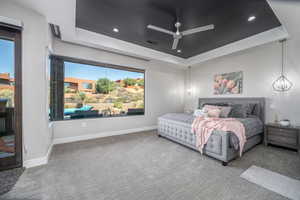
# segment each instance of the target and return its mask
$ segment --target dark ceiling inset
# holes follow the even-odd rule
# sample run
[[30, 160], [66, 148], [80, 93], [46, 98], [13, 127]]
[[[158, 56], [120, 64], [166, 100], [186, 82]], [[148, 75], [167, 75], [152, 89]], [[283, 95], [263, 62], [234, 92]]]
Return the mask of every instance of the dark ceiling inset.
[[[265, 0], [227, 0], [225, 1], [215, 0], [131, 0], [77, 0], [76, 11], [76, 27], [102, 34], [125, 41], [177, 56], [184, 58], [188, 58], [248, 37], [263, 32], [281, 25], [271, 8]], [[179, 42], [178, 49], [183, 50], [180, 54], [175, 50], [171, 49], [173, 40], [173, 36], [147, 29], [147, 25], [150, 24], [175, 31], [174, 23], [178, 20], [182, 23], [181, 31], [210, 24], [216, 25], [214, 30], [199, 33], [183, 37]], [[248, 23], [248, 18], [253, 15], [257, 18], [253, 21]], [[118, 33], [113, 32], [114, 27], [119, 29]]]

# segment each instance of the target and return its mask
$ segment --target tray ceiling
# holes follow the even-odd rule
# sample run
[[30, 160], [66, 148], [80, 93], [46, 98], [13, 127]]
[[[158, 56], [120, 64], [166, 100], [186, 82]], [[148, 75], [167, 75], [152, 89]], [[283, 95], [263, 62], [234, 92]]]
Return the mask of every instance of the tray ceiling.
[[[76, 27], [132, 43], [162, 52], [184, 58], [189, 58], [215, 49], [223, 46], [249, 37], [277, 27], [281, 26], [280, 22], [268, 4], [265, 0], [230, 0], [226, 1], [212, 0], [187, 0], [183, 1], [177, 0], [132, 0], [128, 1], [120, 0], [76, 0]], [[171, 49], [173, 40], [172, 36], [162, 33], [147, 29], [147, 25], [151, 24], [175, 31], [174, 25], [177, 20], [182, 23], [181, 31], [210, 24], [215, 24], [215, 30], [198, 33], [183, 37], [180, 41], [178, 47], [181, 51], [181, 53]], [[257, 18], [250, 22], [247, 20], [251, 15]], [[117, 28], [120, 32], [114, 32], [113, 28]]]

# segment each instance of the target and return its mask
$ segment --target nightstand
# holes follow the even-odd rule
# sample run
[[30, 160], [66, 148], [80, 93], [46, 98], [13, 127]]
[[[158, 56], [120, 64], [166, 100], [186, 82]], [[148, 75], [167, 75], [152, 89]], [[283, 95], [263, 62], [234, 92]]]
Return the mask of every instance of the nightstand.
[[291, 126], [285, 127], [278, 124], [273, 123], [269, 123], [265, 125], [265, 132], [264, 143], [265, 145], [272, 144], [297, 150], [300, 155], [300, 127], [298, 126]]

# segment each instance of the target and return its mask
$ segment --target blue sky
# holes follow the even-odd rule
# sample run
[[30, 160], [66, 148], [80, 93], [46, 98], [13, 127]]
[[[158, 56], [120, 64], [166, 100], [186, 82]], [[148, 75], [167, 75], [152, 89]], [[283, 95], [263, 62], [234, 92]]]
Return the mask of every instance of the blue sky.
[[10, 73], [10, 77], [13, 78], [14, 76], [14, 44], [12, 41], [4, 40], [0, 39], [0, 73]]
[[65, 77], [70, 77], [82, 79], [93, 80], [97, 80], [100, 78], [108, 78], [113, 81], [122, 79], [127, 78], [144, 78], [143, 73], [133, 72], [115, 69], [108, 68], [104, 68], [95, 66], [80, 64], [68, 62], [65, 62]]

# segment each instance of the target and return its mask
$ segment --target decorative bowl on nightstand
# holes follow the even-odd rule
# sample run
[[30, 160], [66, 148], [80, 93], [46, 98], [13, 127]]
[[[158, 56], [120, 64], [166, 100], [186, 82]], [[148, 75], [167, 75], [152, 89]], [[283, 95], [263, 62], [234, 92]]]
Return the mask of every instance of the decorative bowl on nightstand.
[[286, 127], [291, 125], [290, 121], [287, 119], [283, 119], [285, 120], [280, 120], [279, 123], [280, 125]]

